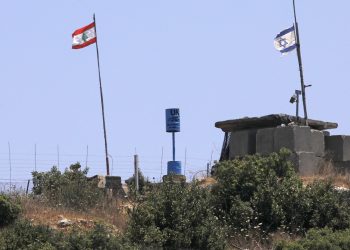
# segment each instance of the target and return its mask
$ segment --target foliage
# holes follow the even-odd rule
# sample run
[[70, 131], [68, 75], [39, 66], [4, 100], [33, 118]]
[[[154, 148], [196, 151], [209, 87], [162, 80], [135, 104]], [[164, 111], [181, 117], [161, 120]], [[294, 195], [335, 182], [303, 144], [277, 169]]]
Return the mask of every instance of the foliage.
[[4, 194], [0, 195], [0, 227], [5, 226], [12, 223], [13, 222], [17, 219], [21, 210], [20, 206], [12, 199], [8, 196]]
[[[279, 153], [274, 153], [265, 157], [257, 155], [249, 156], [242, 159], [237, 159], [220, 163], [216, 167], [216, 174], [217, 184], [213, 188], [213, 195], [217, 214], [231, 225], [232, 228], [237, 230], [243, 228], [247, 229], [259, 226], [266, 230], [274, 230], [288, 220], [293, 221], [286, 216], [284, 210], [283, 201], [290, 201], [285, 198], [288, 195], [298, 196], [299, 191], [302, 189], [302, 184], [299, 178], [297, 178], [293, 167], [286, 159], [289, 155], [287, 151], [283, 150]], [[294, 215], [288, 214], [289, 217]]]
[[17, 249], [27, 249], [32, 250], [43, 249], [47, 250], [56, 249], [84, 249], [88, 250], [97, 249], [131, 249], [131, 247], [124, 243], [120, 237], [114, 235], [109, 229], [102, 225], [98, 224], [90, 231], [87, 232], [74, 230], [66, 234], [60, 232], [49, 228], [48, 226], [38, 225], [33, 225], [27, 221], [18, 221], [12, 226], [8, 227], [0, 232], [0, 250]]
[[215, 174], [217, 182], [212, 191], [216, 214], [222, 219], [227, 222], [232, 229], [236, 231], [247, 230], [255, 228], [270, 232], [282, 228], [295, 232], [304, 232], [313, 227], [330, 227], [336, 229], [343, 229], [350, 226], [350, 218], [349, 199], [343, 199], [341, 193], [335, 190], [333, 186], [328, 182], [317, 182], [306, 187], [303, 187], [301, 179], [296, 174], [292, 165], [288, 160], [289, 154], [287, 150], [283, 149], [278, 153], [274, 153], [268, 156], [255, 155], [224, 162], [217, 164]]
[[83, 210], [95, 206], [100, 202], [103, 197], [103, 192], [97, 188], [97, 183], [87, 179], [88, 168], [81, 170], [81, 164], [77, 163], [72, 165], [62, 173], [55, 166], [48, 172], [32, 172], [33, 180], [33, 193], [36, 195], [41, 195], [48, 201], [50, 205], [57, 206], [65, 206], [63, 207]]
[[350, 229], [342, 231], [333, 232], [330, 228], [325, 228], [323, 229], [311, 229], [307, 234], [305, 238], [294, 242], [290, 242], [282, 241], [277, 244], [275, 249], [278, 250], [334, 250], [346, 250], [350, 249]]
[[[144, 176], [140, 169], [138, 170], [139, 184], [139, 194], [144, 194], [149, 190], [151, 186], [149, 181]], [[134, 198], [135, 198], [135, 176], [133, 176], [128, 179], [128, 180], [125, 181], [128, 186], [129, 191], [129, 195]]]
[[137, 244], [142, 248], [153, 248], [180, 249], [224, 249], [226, 234], [217, 217], [213, 215], [210, 203], [210, 194], [208, 190], [201, 188], [194, 184], [188, 186], [178, 183], [174, 183], [169, 181], [161, 184], [131, 211], [129, 223], [126, 235], [129, 241]]
[[340, 229], [346, 229], [350, 227], [350, 206], [349, 198], [345, 198], [349, 196], [349, 191], [340, 192], [335, 189], [330, 181], [317, 181], [307, 186], [305, 190], [305, 202], [307, 205], [305, 209], [305, 228], [319, 228], [328, 227], [339, 230]]

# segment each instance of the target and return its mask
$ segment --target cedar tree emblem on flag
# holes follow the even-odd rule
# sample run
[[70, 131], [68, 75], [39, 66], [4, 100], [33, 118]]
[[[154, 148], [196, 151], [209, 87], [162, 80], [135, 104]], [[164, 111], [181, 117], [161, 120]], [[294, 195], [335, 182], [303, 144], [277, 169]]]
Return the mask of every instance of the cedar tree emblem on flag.
[[72, 43], [72, 49], [78, 49], [83, 48], [87, 46], [96, 42], [95, 22], [74, 31], [72, 35], [73, 40]]

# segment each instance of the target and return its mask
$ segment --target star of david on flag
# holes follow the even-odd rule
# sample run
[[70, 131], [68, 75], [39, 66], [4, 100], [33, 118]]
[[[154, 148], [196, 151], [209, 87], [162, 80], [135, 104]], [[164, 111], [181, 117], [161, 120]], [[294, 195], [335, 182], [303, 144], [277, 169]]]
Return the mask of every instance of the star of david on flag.
[[295, 29], [293, 25], [292, 27], [285, 30], [284, 30], [278, 34], [274, 40], [274, 44], [275, 48], [283, 54], [286, 54], [296, 48], [296, 42]]

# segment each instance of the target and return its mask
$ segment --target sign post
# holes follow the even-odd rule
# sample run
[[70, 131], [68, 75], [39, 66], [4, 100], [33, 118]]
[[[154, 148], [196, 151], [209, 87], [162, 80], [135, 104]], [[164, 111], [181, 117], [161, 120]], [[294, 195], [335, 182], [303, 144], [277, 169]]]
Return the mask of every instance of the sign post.
[[175, 137], [175, 133], [180, 132], [180, 112], [178, 108], [172, 108], [170, 109], [166, 109], [166, 132], [171, 133], [172, 133], [172, 161], [167, 162], [167, 172], [168, 176], [170, 174], [181, 175], [181, 161], [176, 161], [176, 154]]

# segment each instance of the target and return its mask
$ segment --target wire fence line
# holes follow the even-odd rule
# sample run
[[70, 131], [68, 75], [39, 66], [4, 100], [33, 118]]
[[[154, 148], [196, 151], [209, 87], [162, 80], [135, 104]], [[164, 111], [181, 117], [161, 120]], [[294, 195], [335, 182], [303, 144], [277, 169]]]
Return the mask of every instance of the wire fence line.
[[[17, 193], [27, 193], [27, 191], [30, 192], [32, 188], [32, 180], [28, 179], [29, 180], [0, 180], [0, 193], [16, 192]], [[28, 186], [28, 191], [27, 189]], [[29, 187], [28, 185], [29, 183]]]
[[[88, 160], [84, 154], [59, 154], [59, 160], [57, 157], [58, 155], [53, 153], [37, 153], [34, 158], [34, 154], [18, 153], [12, 152], [10, 161], [7, 153], [0, 153], [0, 189], [11, 189], [12, 183], [22, 187], [30, 178], [33, 171], [45, 172], [50, 170], [53, 166], [57, 166], [62, 172], [71, 165], [80, 162], [81, 166], [89, 168], [89, 175], [101, 174], [105, 174], [105, 162], [104, 155], [89, 153]], [[171, 160], [170, 157], [166, 157], [146, 155], [139, 154], [140, 169], [144, 176], [151, 181], [161, 181], [162, 175], [166, 174], [167, 170], [166, 161]], [[124, 180], [134, 175], [134, 155], [110, 155], [111, 159], [111, 174], [119, 176]], [[186, 157], [183, 161], [183, 173], [189, 181], [197, 171], [206, 169], [208, 159], [192, 157]]]

